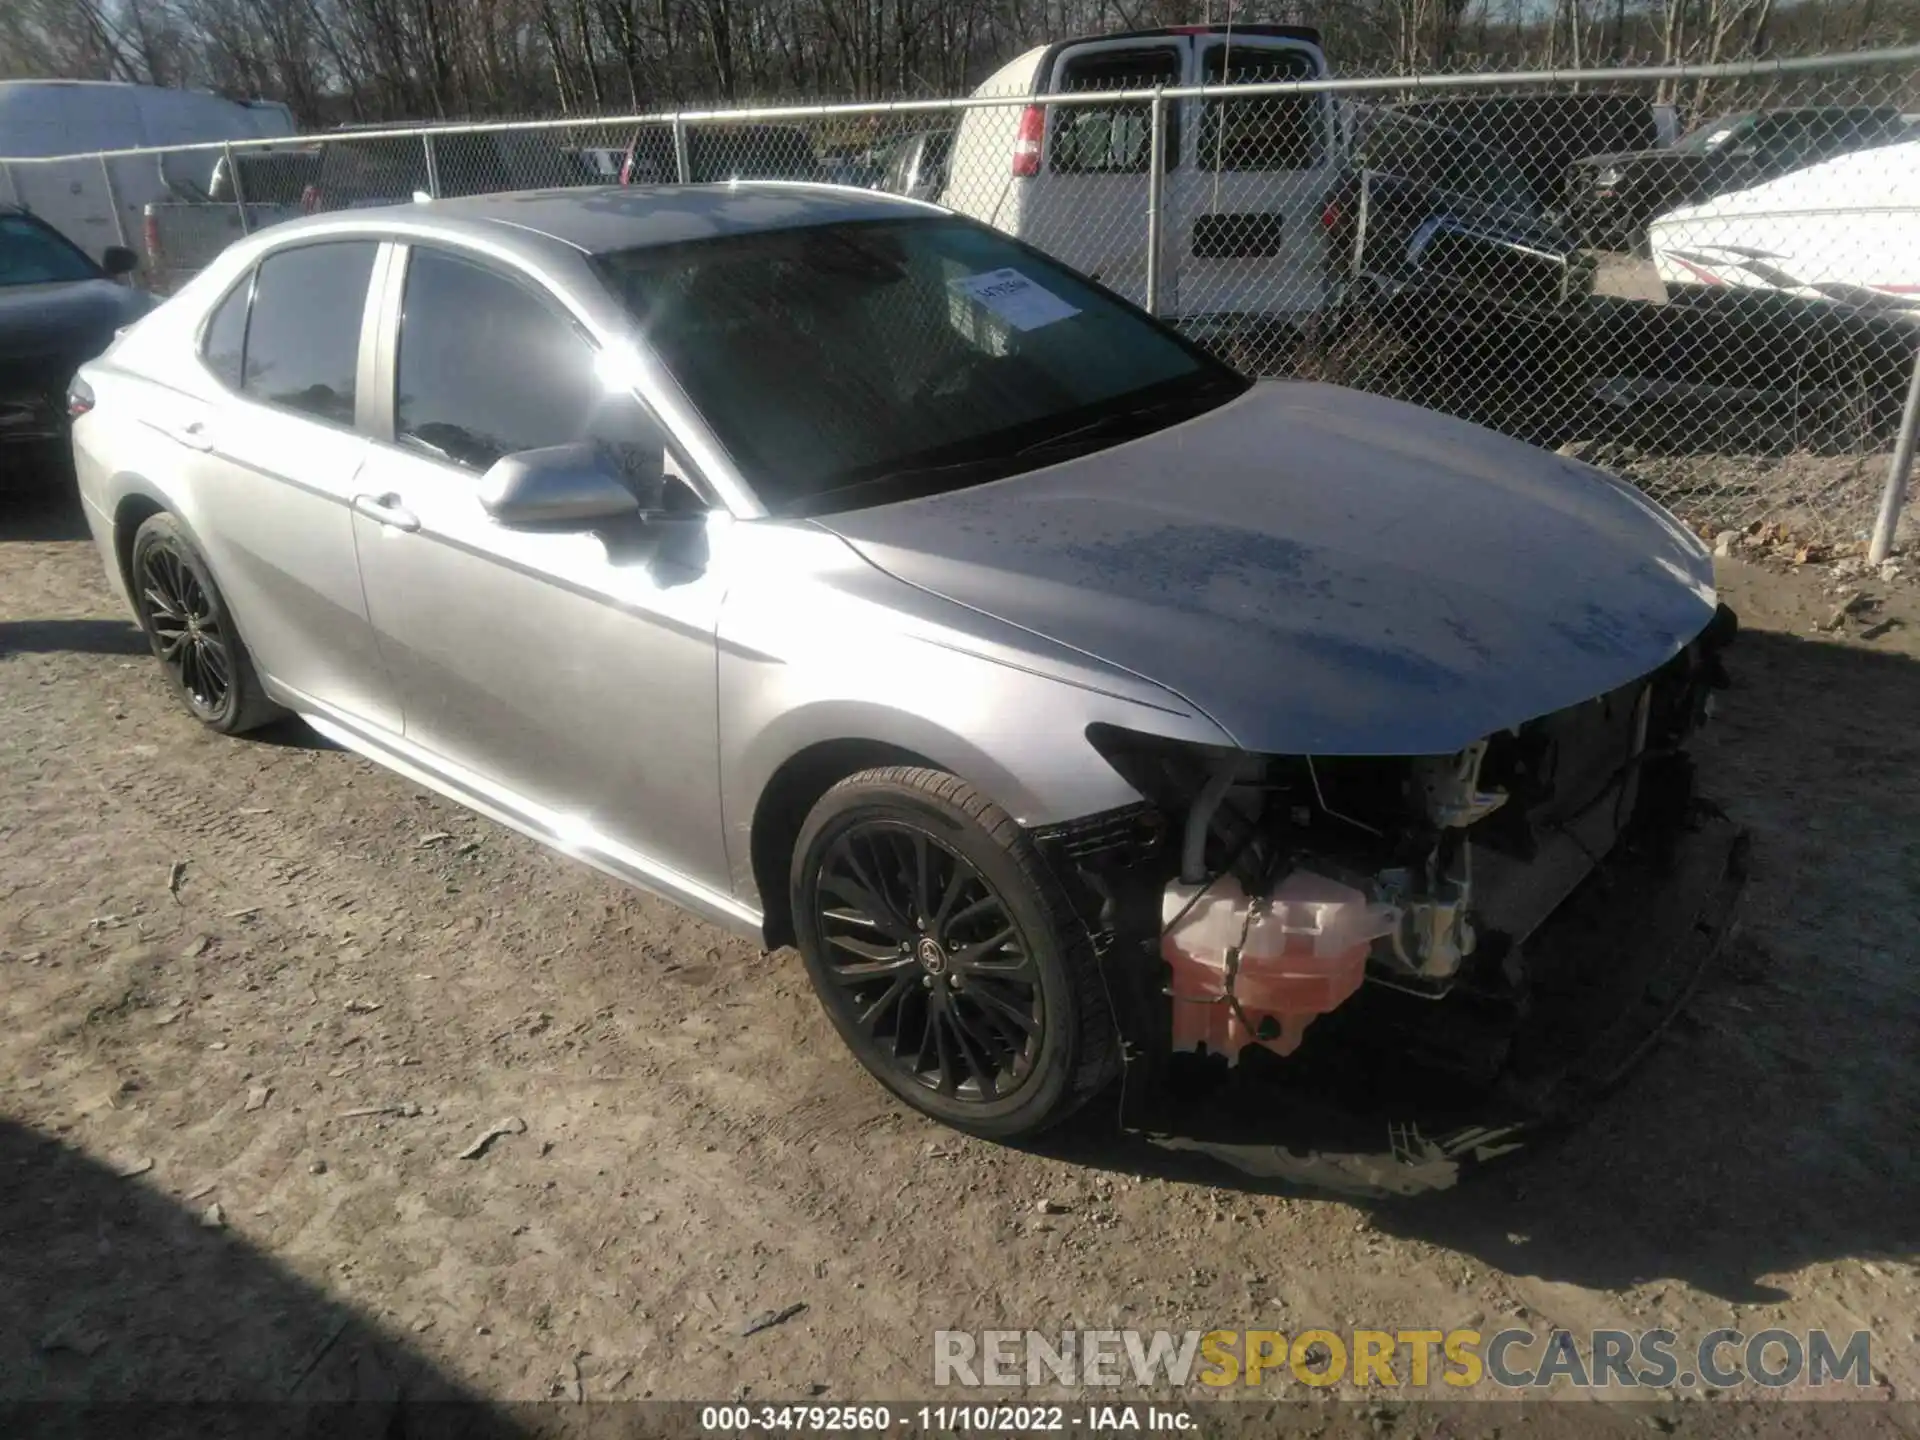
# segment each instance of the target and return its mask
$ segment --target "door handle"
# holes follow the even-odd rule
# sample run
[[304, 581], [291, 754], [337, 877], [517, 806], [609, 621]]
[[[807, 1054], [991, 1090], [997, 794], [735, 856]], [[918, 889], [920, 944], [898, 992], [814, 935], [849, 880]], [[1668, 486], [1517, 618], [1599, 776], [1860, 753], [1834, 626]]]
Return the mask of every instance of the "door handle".
[[354, 496], [352, 504], [355, 511], [387, 527], [406, 532], [418, 531], [421, 522], [416, 515], [401, 504], [398, 495], [388, 493], [378, 496], [363, 494]]
[[213, 441], [209, 435], [204, 421], [195, 420], [170, 433], [177, 442], [188, 448], [198, 451], [207, 452], [213, 449]]

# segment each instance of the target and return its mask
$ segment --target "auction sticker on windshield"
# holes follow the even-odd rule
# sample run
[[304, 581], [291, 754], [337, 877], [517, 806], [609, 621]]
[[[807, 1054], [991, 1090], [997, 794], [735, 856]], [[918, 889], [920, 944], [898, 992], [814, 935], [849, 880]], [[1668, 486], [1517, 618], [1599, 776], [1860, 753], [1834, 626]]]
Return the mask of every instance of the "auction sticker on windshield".
[[952, 287], [1018, 331], [1030, 331], [1080, 314], [1077, 308], [1012, 268], [1002, 268], [951, 281]]

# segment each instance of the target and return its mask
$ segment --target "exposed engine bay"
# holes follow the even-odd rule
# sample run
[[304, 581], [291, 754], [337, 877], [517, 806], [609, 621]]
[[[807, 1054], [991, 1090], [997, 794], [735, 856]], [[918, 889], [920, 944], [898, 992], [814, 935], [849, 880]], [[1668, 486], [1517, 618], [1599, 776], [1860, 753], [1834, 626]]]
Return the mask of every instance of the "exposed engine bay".
[[1096, 727], [1089, 737], [1148, 803], [1036, 836], [1062, 878], [1076, 889], [1114, 994], [1130, 1054], [1160, 1061], [1186, 1055], [1231, 1068], [1256, 1051], [1291, 1058], [1322, 1019], [1378, 995], [1377, 1010], [1447, 1068], [1491, 1077], [1504, 1064], [1531, 991], [1556, 965], [1555, 946], [1534, 947], [1544, 925], [1628, 854], [1645, 874], [1670, 869], [1671, 850], [1703, 813], [1684, 746], [1727, 679], [1720, 658], [1737, 625], [1724, 605], [1704, 631], [1660, 669], [1609, 692], [1485, 737], [1453, 755], [1415, 757], [1273, 756], [1197, 747]]

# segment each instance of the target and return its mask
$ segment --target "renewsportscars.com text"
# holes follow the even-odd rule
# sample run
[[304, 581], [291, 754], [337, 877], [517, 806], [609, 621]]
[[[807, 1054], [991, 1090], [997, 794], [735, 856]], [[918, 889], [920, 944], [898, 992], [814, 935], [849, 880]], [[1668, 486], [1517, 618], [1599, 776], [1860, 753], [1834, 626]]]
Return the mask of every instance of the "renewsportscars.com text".
[[1249, 1329], [1197, 1331], [1079, 1330], [1044, 1332], [1030, 1330], [936, 1331], [934, 1338], [934, 1383], [939, 1386], [1197, 1386], [1221, 1392], [1231, 1387], [1290, 1385], [1325, 1387], [1346, 1381], [1364, 1387], [1543, 1388], [1556, 1385], [1592, 1388], [1871, 1386], [1871, 1333], [1714, 1330], [1688, 1341], [1672, 1330], [1594, 1330], [1582, 1336], [1560, 1329], [1543, 1338], [1524, 1328], [1498, 1331], [1420, 1329], [1287, 1332]]

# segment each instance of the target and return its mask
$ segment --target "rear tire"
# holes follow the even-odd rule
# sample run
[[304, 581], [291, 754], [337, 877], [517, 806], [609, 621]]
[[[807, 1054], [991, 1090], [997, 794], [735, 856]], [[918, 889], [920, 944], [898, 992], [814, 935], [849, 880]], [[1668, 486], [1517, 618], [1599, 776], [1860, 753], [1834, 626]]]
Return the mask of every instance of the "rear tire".
[[800, 831], [789, 878], [798, 948], [828, 1016], [864, 1068], [906, 1103], [944, 1124], [992, 1139], [1011, 1140], [1034, 1135], [1070, 1116], [1119, 1073], [1119, 1040], [1090, 940], [1025, 833], [1005, 812], [953, 775], [925, 768], [892, 767], [863, 771], [836, 784], [816, 805]]
[[226, 603], [203, 560], [176, 518], [163, 512], [147, 519], [135, 534], [130, 560], [130, 590], [138, 620], [173, 689], [193, 716], [218, 733], [234, 735], [270, 722], [284, 713], [267, 698]]

